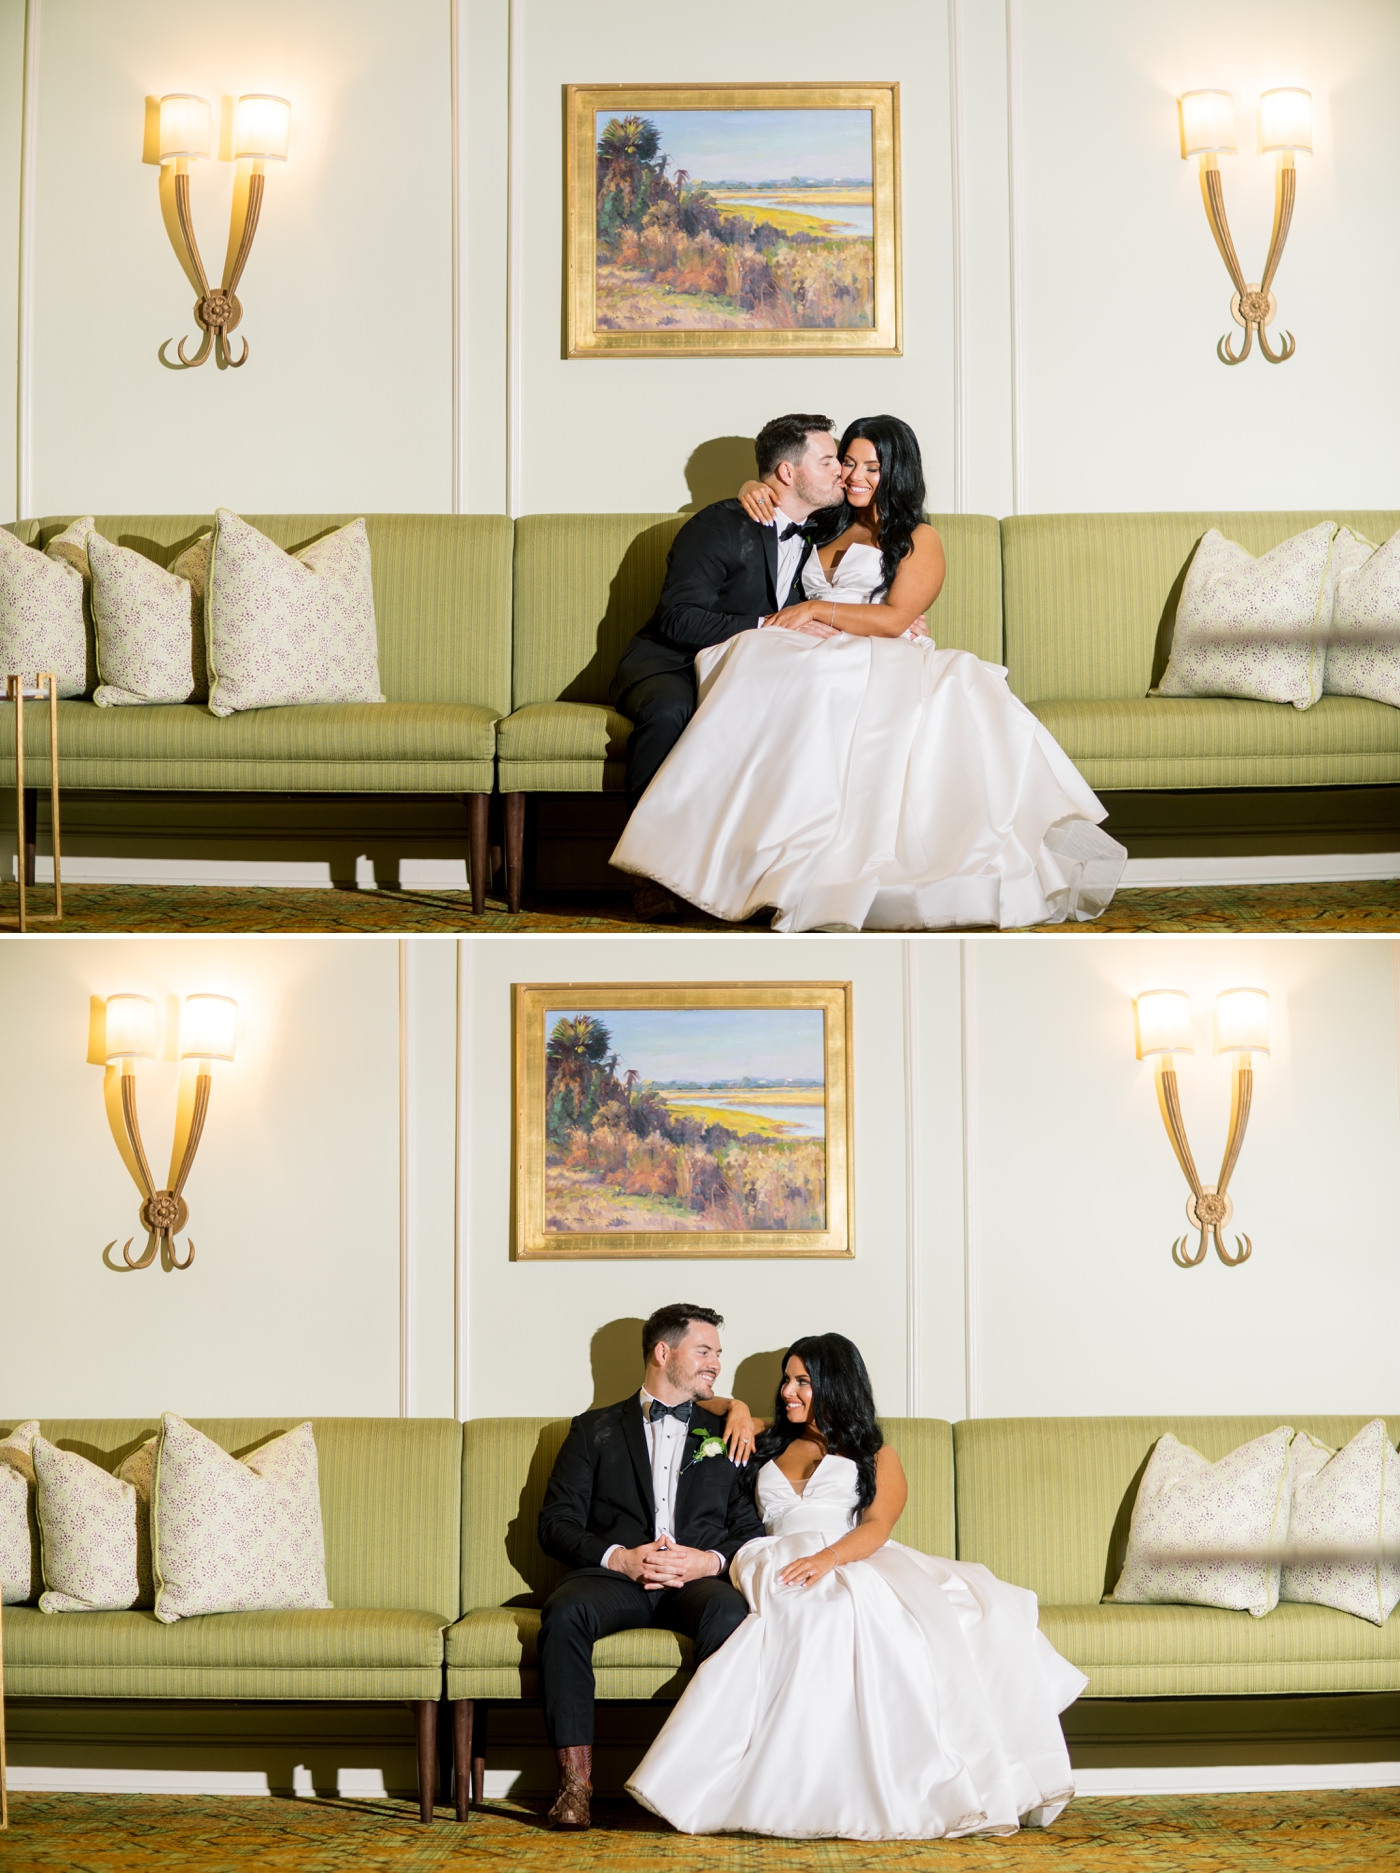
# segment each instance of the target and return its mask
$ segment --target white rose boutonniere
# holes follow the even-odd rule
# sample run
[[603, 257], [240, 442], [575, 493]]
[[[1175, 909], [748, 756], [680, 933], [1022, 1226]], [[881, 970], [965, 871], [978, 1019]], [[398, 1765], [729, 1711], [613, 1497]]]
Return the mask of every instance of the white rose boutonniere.
[[700, 1429], [692, 1429], [690, 1435], [697, 1437], [700, 1441], [694, 1453], [692, 1461], [697, 1463], [705, 1459], [726, 1454], [725, 1447], [722, 1437]]

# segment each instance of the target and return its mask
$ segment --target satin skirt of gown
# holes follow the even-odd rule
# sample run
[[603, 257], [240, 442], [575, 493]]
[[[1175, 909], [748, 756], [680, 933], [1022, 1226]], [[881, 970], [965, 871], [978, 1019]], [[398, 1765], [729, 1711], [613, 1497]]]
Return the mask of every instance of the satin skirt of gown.
[[701, 1665], [628, 1785], [633, 1798], [683, 1832], [743, 1831], [789, 1838], [922, 1839], [1050, 1825], [1075, 1791], [1058, 1715], [1088, 1683], [1038, 1632], [1036, 1596], [1001, 1582], [984, 1567], [933, 1558], [891, 1540], [868, 1559], [838, 1566], [809, 1588], [783, 1588], [776, 1578], [785, 1565], [835, 1541], [853, 1525], [858, 1486], [855, 1462], [828, 1454], [799, 1495], [774, 1463], [763, 1466], [757, 1501], [769, 1533], [741, 1549], [730, 1570], [753, 1610], [724, 1646]]
[[[636, 807], [611, 861], [618, 868], [655, 879], [685, 900], [727, 921], [742, 921], [771, 905], [777, 930], [1013, 927], [1096, 918], [1115, 895], [1127, 855], [1098, 825], [1106, 811], [1053, 737], [1007, 687], [1005, 669], [928, 641], [842, 635], [824, 639], [773, 628], [742, 632], [696, 657], [699, 707]], [[808, 595], [866, 604], [878, 586], [881, 556], [874, 547], [852, 546], [830, 583], [813, 553], [803, 576]]]

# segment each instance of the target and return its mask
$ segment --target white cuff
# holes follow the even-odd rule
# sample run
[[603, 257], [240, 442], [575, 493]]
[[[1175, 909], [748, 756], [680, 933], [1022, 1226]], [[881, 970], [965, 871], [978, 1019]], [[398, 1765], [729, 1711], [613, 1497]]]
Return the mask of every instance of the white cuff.
[[710, 1552], [714, 1555], [719, 1564], [718, 1571], [718, 1576], [722, 1577], [726, 1572], [729, 1564], [727, 1559], [720, 1551], [712, 1550]]
[[618, 1543], [614, 1543], [606, 1549], [598, 1565], [602, 1567], [609, 1567], [611, 1558], [613, 1555], [621, 1550], [622, 1544]]
[[755, 628], [759, 630], [763, 629], [769, 620], [769, 615], [759, 617]]

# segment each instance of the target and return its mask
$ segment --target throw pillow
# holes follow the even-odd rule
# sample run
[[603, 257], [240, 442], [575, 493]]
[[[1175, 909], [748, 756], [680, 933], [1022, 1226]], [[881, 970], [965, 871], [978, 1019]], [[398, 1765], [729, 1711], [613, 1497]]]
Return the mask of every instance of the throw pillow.
[[206, 700], [204, 601], [210, 535], [204, 535], [176, 558], [168, 570], [142, 554], [113, 543], [94, 531], [87, 542], [100, 683], [92, 700], [102, 706]]
[[1287, 1550], [1279, 1598], [1334, 1607], [1382, 1626], [1400, 1599], [1400, 1457], [1391, 1445], [1384, 1420], [1375, 1419], [1336, 1452], [1305, 1434], [1300, 1434]]
[[1111, 1599], [1120, 1603], [1184, 1603], [1243, 1610], [1260, 1617], [1277, 1605], [1281, 1556], [1288, 1529], [1292, 1428], [1284, 1426], [1233, 1451], [1214, 1464], [1167, 1432], [1157, 1442], [1142, 1478], [1133, 1511], [1124, 1566]]
[[1346, 545], [1346, 557], [1338, 574], [1323, 685], [1328, 693], [1364, 697], [1400, 708], [1400, 532], [1379, 547], [1344, 528], [1337, 546]]
[[1335, 586], [1334, 523], [1327, 521], [1282, 543], [1257, 559], [1213, 529], [1206, 531], [1192, 559], [1178, 605], [1170, 658], [1157, 693], [1170, 697], [1220, 696], [1290, 703], [1305, 710], [1323, 694], [1326, 646]]
[[220, 717], [251, 708], [296, 704], [383, 701], [378, 673], [377, 641], [368, 534], [361, 518], [292, 555], [229, 510], [219, 509], [210, 557], [206, 612], [211, 711]]
[[150, 1561], [149, 1508], [156, 1439], [151, 1437], [111, 1473], [77, 1453], [60, 1449], [41, 1436], [33, 1444], [45, 1590], [38, 1601], [44, 1613], [121, 1610], [152, 1605], [153, 1591]]
[[157, 1465], [153, 1533], [157, 1619], [169, 1623], [192, 1615], [220, 1612], [328, 1607], [316, 1447], [311, 1423], [305, 1423], [239, 1460], [172, 1413], [164, 1416]]
[[21, 542], [0, 527], [0, 689], [6, 674], [21, 674], [30, 683], [39, 672], [53, 671], [61, 698], [83, 697], [87, 687], [87, 634], [84, 611], [85, 563], [82, 544], [93, 525], [91, 517], [75, 521], [42, 552]]
[[32, 1446], [40, 1428], [37, 1420], [26, 1420], [0, 1443], [0, 1604], [23, 1604], [32, 1600], [40, 1590], [41, 1580], [32, 1509], [34, 1478]]

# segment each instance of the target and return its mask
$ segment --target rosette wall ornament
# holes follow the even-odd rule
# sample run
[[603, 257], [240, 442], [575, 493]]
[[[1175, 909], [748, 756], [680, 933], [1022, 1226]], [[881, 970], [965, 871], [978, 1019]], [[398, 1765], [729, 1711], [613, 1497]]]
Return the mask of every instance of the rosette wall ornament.
[[1240, 1156], [1251, 1110], [1254, 1053], [1269, 1054], [1269, 1009], [1267, 992], [1253, 987], [1223, 990], [1216, 999], [1215, 1052], [1233, 1057], [1231, 1110], [1225, 1151], [1217, 1183], [1205, 1184], [1200, 1179], [1187, 1136], [1179, 1095], [1175, 1055], [1194, 1053], [1191, 998], [1182, 990], [1149, 990], [1134, 998], [1137, 1059], [1153, 1059], [1159, 1106], [1171, 1145], [1188, 1183], [1187, 1219], [1200, 1236], [1193, 1253], [1187, 1253], [1188, 1236], [1172, 1242], [1172, 1259], [1179, 1267], [1196, 1267], [1204, 1260], [1211, 1240], [1221, 1261], [1230, 1267], [1242, 1264], [1253, 1252], [1249, 1236], [1236, 1237], [1236, 1253], [1226, 1250], [1223, 1233], [1232, 1219], [1234, 1206], [1226, 1188]]
[[105, 1008], [106, 1095], [109, 1121], [122, 1156], [142, 1195], [139, 1216], [148, 1238], [145, 1249], [138, 1258], [131, 1257], [132, 1237], [122, 1248], [122, 1260], [129, 1270], [149, 1267], [159, 1253], [166, 1268], [188, 1270], [195, 1256], [195, 1244], [189, 1240], [185, 1259], [178, 1259], [174, 1238], [187, 1225], [188, 1209], [183, 1193], [205, 1125], [212, 1083], [212, 1062], [233, 1062], [236, 1044], [238, 1009], [235, 1000], [219, 994], [197, 993], [184, 998], [179, 1026], [178, 1059], [195, 1065], [192, 1085], [186, 1073], [176, 1123], [168, 1187], [158, 1188], [148, 1160], [137, 1116], [137, 1062], [157, 1059], [157, 1004], [149, 997], [124, 992], [107, 998]]
[[1292, 331], [1285, 331], [1277, 350], [1271, 345], [1266, 331], [1278, 312], [1272, 284], [1281, 260], [1295, 204], [1297, 173], [1294, 160], [1296, 152], [1312, 153], [1311, 96], [1306, 90], [1285, 87], [1263, 92], [1258, 105], [1258, 153], [1276, 155], [1275, 206], [1272, 235], [1261, 281], [1246, 282], [1227, 221], [1218, 156], [1238, 154], [1234, 100], [1229, 92], [1213, 90], [1188, 91], [1178, 98], [1182, 158], [1198, 158], [1203, 199], [1209, 225], [1235, 290], [1230, 303], [1233, 320], [1244, 329], [1244, 343], [1236, 353], [1227, 334], [1219, 340], [1216, 353], [1227, 366], [1241, 363], [1249, 355], [1256, 336], [1263, 356], [1274, 365], [1290, 359], [1296, 347]]
[[173, 340], [167, 339], [158, 350], [161, 362], [173, 369], [197, 367], [213, 353], [218, 368], [239, 368], [248, 360], [249, 348], [245, 337], [240, 354], [234, 357], [228, 340], [244, 313], [236, 290], [247, 263], [260, 216], [265, 184], [265, 164], [286, 161], [290, 136], [290, 105], [285, 98], [253, 93], [239, 98], [233, 116], [233, 156], [237, 166], [228, 242], [221, 283], [211, 289], [195, 236], [190, 201], [190, 163], [211, 157], [211, 109], [208, 100], [191, 94], [168, 94], [159, 100], [160, 200], [165, 226], [178, 260], [197, 295], [193, 313], [202, 334], [197, 352], [187, 357], [185, 338], [177, 346], [178, 364], [165, 355]]

